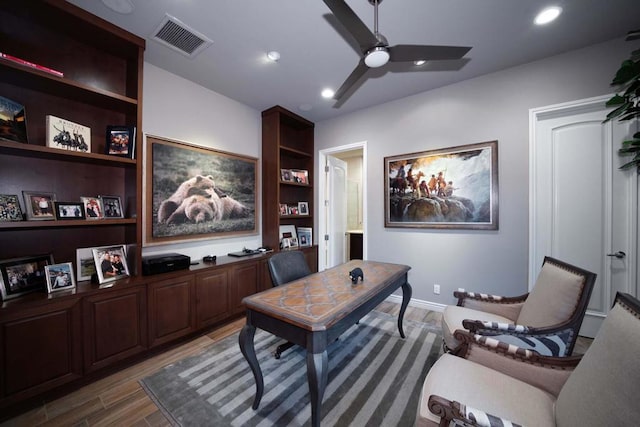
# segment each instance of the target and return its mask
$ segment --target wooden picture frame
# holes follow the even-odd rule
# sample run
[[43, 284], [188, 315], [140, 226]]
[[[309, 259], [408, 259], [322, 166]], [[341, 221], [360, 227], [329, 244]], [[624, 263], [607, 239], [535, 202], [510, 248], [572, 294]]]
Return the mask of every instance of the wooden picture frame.
[[124, 211], [121, 200], [120, 196], [110, 196], [100, 195], [99, 198], [100, 199], [103, 211], [103, 216], [105, 219], [124, 218]]
[[119, 126], [111, 125], [106, 127], [106, 135], [105, 154], [119, 157], [123, 157], [131, 159], [135, 158], [135, 150], [136, 128], [135, 126]]
[[54, 264], [45, 266], [45, 271], [47, 287], [48, 292], [50, 293], [67, 290], [71, 290], [76, 288], [76, 283], [73, 270], [73, 266], [71, 262], [65, 262], [67, 263]]
[[384, 158], [385, 184], [385, 227], [494, 230], [498, 230], [498, 141], [489, 141], [480, 143], [387, 157]]
[[92, 252], [96, 267], [96, 271], [99, 283], [103, 284], [127, 277], [130, 275], [127, 260], [125, 245], [116, 245], [114, 246], [92, 248]]
[[23, 295], [32, 292], [46, 289], [46, 283], [45, 266], [54, 264], [52, 253], [44, 255], [16, 258], [4, 260], [0, 261], [0, 292], [3, 301], [9, 300]]
[[55, 208], [54, 203], [56, 199], [55, 193], [47, 192], [23, 191], [25, 205], [27, 218], [29, 220], [55, 220]]
[[60, 202], [56, 201], [54, 203], [56, 219], [59, 220], [82, 220], [86, 219], [84, 207], [83, 203], [79, 202]]
[[146, 183], [144, 219], [145, 226], [143, 238], [143, 246], [199, 240], [254, 235], [258, 233], [257, 178], [257, 158], [230, 153], [154, 136], [146, 136], [146, 152], [145, 175]]
[[8, 195], [0, 194], [0, 222], [23, 221], [23, 216], [19, 200], [17, 195]]
[[80, 199], [84, 207], [85, 211], [85, 215], [86, 219], [91, 220], [100, 219], [104, 218], [104, 212], [101, 200], [99, 197], [80, 196]]

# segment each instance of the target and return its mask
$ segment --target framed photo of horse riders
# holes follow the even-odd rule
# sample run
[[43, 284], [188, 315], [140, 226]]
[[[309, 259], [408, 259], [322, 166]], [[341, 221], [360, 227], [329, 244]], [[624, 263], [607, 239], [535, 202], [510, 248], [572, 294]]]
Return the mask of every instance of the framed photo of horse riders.
[[498, 140], [386, 157], [384, 159], [385, 183], [385, 227], [494, 230], [498, 230]]
[[258, 234], [257, 177], [257, 162], [256, 158], [160, 137], [147, 135], [145, 142], [145, 174], [146, 186], [143, 216], [145, 225], [143, 238], [144, 246], [190, 241]]
[[46, 115], [46, 139], [47, 147], [79, 152], [91, 152], [91, 129], [86, 126], [61, 118], [51, 115]]

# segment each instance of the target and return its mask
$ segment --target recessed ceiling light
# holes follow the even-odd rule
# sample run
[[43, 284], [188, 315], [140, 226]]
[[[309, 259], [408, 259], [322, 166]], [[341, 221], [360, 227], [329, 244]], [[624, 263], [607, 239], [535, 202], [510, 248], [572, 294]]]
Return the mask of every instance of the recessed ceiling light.
[[323, 98], [331, 98], [334, 96], [335, 92], [334, 90], [327, 88], [323, 90], [322, 90], [321, 94]]
[[562, 12], [562, 8], [557, 6], [552, 6], [544, 9], [538, 14], [534, 20], [535, 25], [544, 25], [549, 23], [555, 20]]
[[312, 110], [312, 108], [313, 108], [311, 104], [302, 104], [298, 107], [301, 111], [305, 111], [306, 112]]
[[102, 0], [103, 4], [110, 9], [118, 13], [123, 14], [129, 14], [133, 12], [134, 8], [133, 4], [132, 4], [131, 0]]
[[279, 52], [275, 51], [271, 51], [267, 53], [267, 58], [270, 60], [274, 62], [278, 62], [280, 58], [281, 57]]
[[426, 63], [426, 61], [424, 60], [418, 60], [414, 61], [414, 63], [416, 66], [420, 66]]

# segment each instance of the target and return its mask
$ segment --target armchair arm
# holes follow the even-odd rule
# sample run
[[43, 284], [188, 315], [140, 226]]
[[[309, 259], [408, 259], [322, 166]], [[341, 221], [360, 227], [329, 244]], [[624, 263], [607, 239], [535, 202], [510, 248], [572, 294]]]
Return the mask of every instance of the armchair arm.
[[521, 427], [520, 425], [512, 422], [503, 418], [498, 417], [455, 401], [451, 401], [442, 397], [435, 395], [430, 395], [428, 402], [428, 408], [432, 413], [441, 418], [440, 426], [450, 426], [452, 421], [456, 425], [490, 427], [506, 426]]
[[457, 306], [466, 307], [472, 309], [499, 315], [513, 320], [517, 319], [523, 305], [529, 294], [522, 295], [515, 297], [508, 297], [470, 292], [466, 292], [454, 291], [454, 297], [458, 298]]

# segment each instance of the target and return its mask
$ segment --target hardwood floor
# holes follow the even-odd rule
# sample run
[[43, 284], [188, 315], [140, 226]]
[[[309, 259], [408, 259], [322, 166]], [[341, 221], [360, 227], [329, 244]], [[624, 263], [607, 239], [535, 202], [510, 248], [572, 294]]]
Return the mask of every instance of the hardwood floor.
[[[239, 332], [245, 320], [241, 318], [182, 345], [95, 382], [67, 395], [0, 424], [0, 426], [104, 426], [108, 425], [131, 426], [171, 426], [168, 421], [142, 388], [138, 381], [169, 364], [198, 353], [205, 347]], [[441, 320], [441, 313], [409, 306], [404, 319], [429, 323], [439, 324]], [[389, 314], [398, 315], [400, 304], [384, 301], [376, 309]], [[575, 352], [583, 353], [591, 342], [587, 339], [580, 338]]]

